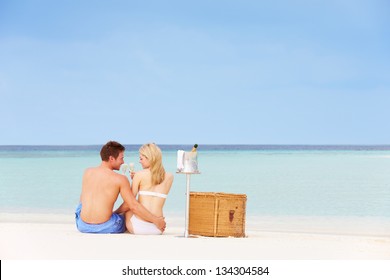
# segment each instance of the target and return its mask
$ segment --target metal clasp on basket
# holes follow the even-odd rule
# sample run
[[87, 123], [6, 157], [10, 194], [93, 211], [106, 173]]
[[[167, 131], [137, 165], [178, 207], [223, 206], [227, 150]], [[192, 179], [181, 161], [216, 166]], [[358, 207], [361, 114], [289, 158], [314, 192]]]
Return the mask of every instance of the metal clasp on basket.
[[234, 216], [235, 210], [230, 210], [229, 213], [229, 221], [232, 222], [234, 218]]

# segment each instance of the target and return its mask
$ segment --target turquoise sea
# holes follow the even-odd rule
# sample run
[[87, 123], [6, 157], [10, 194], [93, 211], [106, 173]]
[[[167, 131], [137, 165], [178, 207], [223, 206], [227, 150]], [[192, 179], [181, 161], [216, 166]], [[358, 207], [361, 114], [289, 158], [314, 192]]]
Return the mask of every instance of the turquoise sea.
[[[247, 215], [288, 216], [390, 217], [390, 146], [276, 146], [254, 145], [200, 145], [198, 151], [199, 167], [201, 174], [191, 176], [191, 191], [210, 192], [242, 193], [247, 195]], [[0, 213], [73, 213], [79, 199], [82, 174], [86, 167], [100, 165], [99, 151], [101, 146], [0, 146]], [[165, 207], [165, 215], [185, 215], [185, 192], [186, 186], [185, 175], [176, 174], [176, 153], [178, 149], [190, 150], [191, 146], [173, 145], [161, 145], [165, 169], [175, 174], [175, 179]], [[141, 145], [126, 145], [125, 162], [135, 162], [136, 170], [142, 168], [138, 162], [138, 149]]]

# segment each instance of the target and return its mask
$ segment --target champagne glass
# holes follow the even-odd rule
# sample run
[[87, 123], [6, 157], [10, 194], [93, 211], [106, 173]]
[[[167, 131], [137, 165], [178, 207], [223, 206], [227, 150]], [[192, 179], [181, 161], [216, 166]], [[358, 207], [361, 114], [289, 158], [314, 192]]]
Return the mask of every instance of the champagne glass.
[[130, 162], [132, 163], [129, 163], [129, 168], [130, 178], [133, 179], [134, 175], [131, 174], [134, 172], [135, 168], [134, 167], [134, 163]]
[[130, 167], [126, 164], [122, 164], [120, 168], [120, 169], [123, 175], [124, 174], [125, 175], [127, 171], [129, 168]]
[[134, 172], [135, 168], [134, 167], [134, 163], [132, 162], [130, 162], [129, 165], [130, 172]]

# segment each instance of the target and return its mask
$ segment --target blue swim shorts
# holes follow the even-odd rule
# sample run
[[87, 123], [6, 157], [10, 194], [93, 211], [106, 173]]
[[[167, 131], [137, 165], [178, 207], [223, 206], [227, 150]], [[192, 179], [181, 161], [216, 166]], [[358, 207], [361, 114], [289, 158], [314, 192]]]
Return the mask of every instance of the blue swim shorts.
[[76, 209], [75, 213], [76, 217], [76, 225], [79, 231], [85, 233], [122, 233], [126, 230], [125, 225], [125, 221], [123, 216], [115, 213], [113, 213], [110, 219], [106, 222], [98, 224], [92, 224], [86, 223], [81, 219], [80, 214], [82, 206], [83, 205], [79, 204]]

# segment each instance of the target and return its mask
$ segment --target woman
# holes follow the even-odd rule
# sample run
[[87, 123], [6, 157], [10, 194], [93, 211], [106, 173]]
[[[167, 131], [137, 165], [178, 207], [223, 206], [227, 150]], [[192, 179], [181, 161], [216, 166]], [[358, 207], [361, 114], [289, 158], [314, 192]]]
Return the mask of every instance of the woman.
[[[150, 143], [142, 146], [139, 150], [139, 157], [143, 170], [131, 175], [133, 180], [132, 185], [132, 191], [135, 197], [138, 195], [138, 201], [148, 210], [157, 217], [163, 216], [163, 207], [173, 182], [173, 175], [169, 173], [166, 173], [162, 163], [162, 154], [160, 149], [155, 143]], [[115, 212], [120, 213], [126, 211], [125, 215], [126, 227], [129, 232], [135, 234], [162, 234], [162, 232], [152, 223], [143, 220], [128, 210], [127, 206], [124, 202]]]

